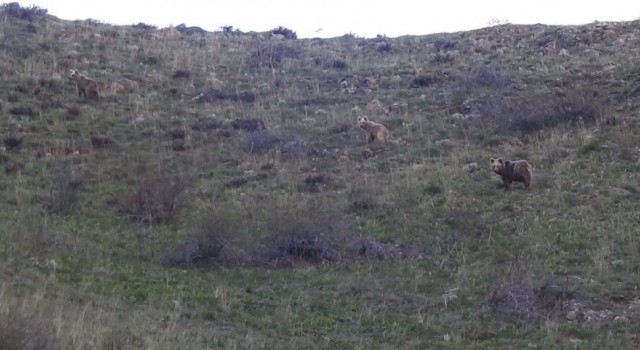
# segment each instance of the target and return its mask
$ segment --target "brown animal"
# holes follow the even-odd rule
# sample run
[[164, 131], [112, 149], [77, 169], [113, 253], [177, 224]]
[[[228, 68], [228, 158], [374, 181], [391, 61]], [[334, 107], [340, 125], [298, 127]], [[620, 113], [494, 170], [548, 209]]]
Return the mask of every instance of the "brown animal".
[[505, 161], [501, 158], [497, 159], [491, 158], [491, 170], [495, 173], [501, 176], [506, 191], [509, 190], [510, 186], [513, 181], [518, 182], [523, 182], [526, 189], [530, 189], [533, 178], [533, 174], [531, 165], [526, 160]]
[[367, 116], [363, 116], [358, 118], [359, 127], [363, 129], [365, 133], [365, 139], [367, 144], [376, 140], [387, 144], [391, 135], [387, 127], [382, 124], [370, 121]]
[[75, 82], [78, 94], [78, 96], [92, 97], [97, 99], [99, 96], [99, 88], [97, 83], [95, 80], [91, 79], [77, 71], [72, 69], [69, 79]]

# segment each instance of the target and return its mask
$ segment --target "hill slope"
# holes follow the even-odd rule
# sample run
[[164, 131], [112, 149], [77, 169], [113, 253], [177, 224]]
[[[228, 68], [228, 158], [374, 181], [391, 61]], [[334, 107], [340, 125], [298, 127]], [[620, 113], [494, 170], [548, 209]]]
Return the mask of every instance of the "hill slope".
[[[67, 22], [29, 8], [3, 7], [0, 25], [0, 166], [0, 348], [196, 349], [205, 348], [516, 348], [527, 347], [632, 348], [640, 345], [640, 235], [640, 137], [640, 22], [596, 23], [578, 27], [501, 25], [471, 32], [392, 38], [363, 39], [348, 35], [332, 39], [291, 40], [270, 33], [204, 32], [188, 27], [158, 29], [147, 25], [114, 26], [90, 20]], [[506, 193], [488, 167], [491, 157], [528, 160], [534, 167], [534, 187], [526, 192], [519, 183]], [[390, 145], [368, 144], [355, 121], [363, 114], [390, 127], [392, 137]], [[98, 101], [78, 96], [68, 70], [76, 69], [102, 84]]]

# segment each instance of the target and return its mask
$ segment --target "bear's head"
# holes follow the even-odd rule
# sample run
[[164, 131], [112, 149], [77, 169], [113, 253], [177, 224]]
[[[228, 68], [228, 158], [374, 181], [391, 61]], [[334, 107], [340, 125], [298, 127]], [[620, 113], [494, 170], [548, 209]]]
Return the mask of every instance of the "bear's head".
[[499, 175], [501, 175], [504, 168], [508, 166], [510, 162], [509, 161], [505, 161], [501, 158], [496, 159], [492, 158], [491, 159], [491, 170], [495, 173]]
[[358, 122], [359, 126], [361, 126], [366, 123], [369, 122], [370, 122], [367, 116], [361, 116], [363, 117], [358, 117]]
[[82, 75], [81, 73], [73, 69], [71, 69], [69, 79], [75, 81], [79, 79]]

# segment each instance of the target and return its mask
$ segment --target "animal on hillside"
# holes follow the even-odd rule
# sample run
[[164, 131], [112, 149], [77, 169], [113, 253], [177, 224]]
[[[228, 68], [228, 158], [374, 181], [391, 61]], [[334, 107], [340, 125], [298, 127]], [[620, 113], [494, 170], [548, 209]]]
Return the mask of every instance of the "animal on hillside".
[[69, 79], [75, 82], [78, 94], [78, 96], [92, 97], [97, 99], [99, 96], [99, 90], [98, 83], [94, 80], [82, 74], [78, 71], [72, 69]]
[[369, 120], [367, 116], [363, 116], [358, 118], [358, 123], [360, 128], [364, 130], [366, 143], [373, 142], [377, 140], [386, 144], [387, 144], [391, 135], [390, 132], [386, 126], [382, 124], [374, 122]]
[[531, 165], [526, 160], [505, 161], [501, 158], [495, 159], [491, 157], [491, 170], [495, 173], [501, 176], [505, 190], [509, 190], [512, 182], [523, 182], [526, 189], [530, 189], [533, 179], [533, 174]]

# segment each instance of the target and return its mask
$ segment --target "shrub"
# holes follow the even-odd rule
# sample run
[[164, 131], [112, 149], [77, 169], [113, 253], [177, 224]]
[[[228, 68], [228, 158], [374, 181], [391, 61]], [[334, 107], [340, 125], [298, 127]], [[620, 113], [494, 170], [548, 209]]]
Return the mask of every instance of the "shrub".
[[222, 122], [212, 117], [198, 117], [198, 119], [192, 123], [191, 128], [196, 131], [200, 131], [215, 130], [221, 128], [223, 124]]
[[330, 182], [329, 176], [319, 173], [314, 171], [310, 174], [306, 176], [304, 180], [304, 184], [301, 190], [312, 192], [318, 192], [322, 189], [326, 187]]
[[163, 223], [168, 221], [174, 217], [180, 210], [185, 189], [184, 185], [180, 180], [154, 175], [141, 176], [130, 194], [123, 195], [118, 204], [118, 212], [126, 216], [130, 219], [144, 226]]
[[82, 113], [81, 109], [74, 105], [74, 106], [67, 107], [66, 111], [67, 117], [69, 120], [73, 120], [80, 116]]
[[299, 55], [299, 51], [294, 47], [288, 43], [271, 41], [262, 43], [259, 47], [249, 54], [247, 61], [248, 66], [252, 68], [265, 68], [272, 69], [281, 67], [286, 58], [297, 58]]
[[263, 120], [260, 119], [248, 118], [245, 119], [234, 119], [232, 122], [232, 127], [237, 130], [243, 130], [253, 132], [267, 129]]
[[21, 7], [19, 3], [15, 2], [7, 3], [0, 6], [0, 10], [4, 17], [10, 17], [23, 20], [26, 20], [30, 22], [44, 17], [48, 14], [48, 10], [35, 6], [25, 7]]
[[296, 32], [290, 29], [281, 26], [278, 27], [271, 30], [271, 34], [278, 34], [283, 35], [285, 39], [292, 40], [293, 40], [297, 39], [297, 35]]
[[452, 55], [448, 53], [444, 54], [440, 53], [438, 53], [431, 57], [431, 63], [436, 64], [446, 64], [450, 65], [454, 63], [455, 59], [456, 58]]
[[507, 76], [503, 73], [504, 69], [496, 63], [477, 66], [468, 77], [466, 84], [472, 84], [469, 86], [490, 87], [488, 88], [500, 89], [505, 87], [510, 82], [511, 78]]
[[113, 143], [114, 142], [110, 136], [102, 134], [94, 133], [92, 133], [90, 137], [91, 142], [92, 146], [96, 149], [103, 148]]
[[438, 82], [436, 78], [431, 75], [419, 75], [415, 77], [414, 77], [410, 83], [409, 87], [412, 88], [421, 88], [428, 87], [437, 83]]
[[368, 238], [362, 238], [358, 240], [355, 246], [358, 255], [369, 259], [386, 260], [399, 258], [402, 254], [402, 250], [394, 245], [387, 243], [381, 243], [376, 240]]
[[443, 39], [436, 39], [433, 43], [434, 48], [436, 52], [446, 52], [455, 49], [456, 44], [454, 41]]
[[230, 34], [233, 33], [234, 29], [235, 28], [231, 25], [225, 25], [227, 26], [222, 26], [218, 29], [221, 29], [219, 30], [226, 34]]
[[262, 245], [252, 252], [249, 261], [258, 265], [272, 267], [281, 267], [290, 266], [297, 263], [314, 264], [333, 261], [339, 261], [351, 236], [351, 219], [342, 215], [344, 208], [334, 201], [324, 197], [319, 197], [312, 199], [305, 199], [306, 195], [298, 195], [291, 201], [276, 203], [269, 206], [264, 212], [266, 224], [266, 235]]
[[100, 26], [101, 25], [105, 23], [100, 20], [89, 18], [84, 20], [84, 23], [89, 26], [96, 27]]
[[475, 108], [478, 109], [484, 109], [485, 115], [489, 115], [492, 113], [499, 113], [499, 110], [492, 110], [492, 104], [499, 105], [503, 103], [506, 87], [510, 84], [513, 79], [507, 74], [503, 73], [504, 70], [496, 63], [484, 64], [472, 68], [470, 73], [460, 77], [453, 88], [451, 105], [454, 109], [463, 114], [474, 114], [472, 110], [474, 106], [470, 106], [468, 102], [476, 100], [478, 95], [490, 91], [491, 95], [487, 98], [482, 99], [486, 108]]
[[348, 64], [345, 60], [341, 59], [335, 59], [337, 60], [333, 60], [331, 66], [332, 68], [340, 70], [344, 70], [348, 68]]
[[179, 128], [174, 128], [168, 131], [168, 136], [175, 140], [184, 140], [186, 136], [186, 130], [183, 128], [177, 127]]
[[22, 116], [35, 117], [40, 115], [40, 112], [30, 106], [25, 106], [24, 105], [20, 106], [11, 107], [8, 112], [10, 113], [17, 116]]
[[176, 247], [164, 255], [161, 260], [162, 264], [172, 266], [182, 266], [205, 265], [211, 264], [225, 266], [233, 266], [241, 264], [246, 261], [246, 257], [242, 251], [237, 249], [234, 244], [234, 240], [238, 235], [239, 226], [245, 224], [242, 216], [238, 217], [238, 212], [233, 210], [215, 209], [212, 211], [207, 211], [201, 218], [196, 220], [194, 225], [191, 229], [191, 233]]
[[320, 66], [323, 68], [328, 69], [330, 68], [339, 70], [343, 70], [348, 68], [348, 64], [346, 60], [340, 58], [336, 58], [329, 56], [323, 56], [319, 57], [314, 57], [313, 62], [316, 66]]
[[381, 41], [376, 43], [375, 46], [376, 51], [383, 53], [387, 53], [392, 51], [392, 43], [388, 41], [384, 40], [386, 41]]
[[4, 138], [3, 143], [7, 150], [11, 150], [18, 149], [22, 144], [24, 138], [25, 137], [21, 134], [14, 133], [9, 135]]
[[279, 143], [278, 147], [280, 151], [284, 158], [296, 158], [308, 156], [311, 156], [317, 153], [315, 149], [309, 145], [309, 143], [303, 139], [299, 138], [294, 139], [289, 141]]
[[255, 93], [251, 91], [241, 91], [236, 95], [236, 99], [234, 100], [238, 101], [238, 100], [244, 103], [254, 103], [257, 97]]
[[25, 31], [28, 33], [32, 34], [36, 34], [38, 30], [38, 28], [34, 25], [31, 23], [30, 23], [25, 26]]
[[258, 130], [248, 135], [245, 144], [245, 151], [251, 153], [261, 153], [266, 152], [272, 149], [279, 141], [277, 137], [270, 132], [266, 130]]
[[508, 280], [501, 286], [493, 290], [487, 304], [493, 313], [510, 322], [517, 324], [533, 323], [548, 319], [552, 316], [565, 318], [568, 306], [584, 304], [582, 295], [574, 290], [569, 288], [566, 282], [558, 283], [551, 281], [547, 281], [539, 287], [535, 287], [530, 272], [521, 273], [516, 276], [512, 271]]
[[73, 163], [66, 160], [55, 164], [52, 170], [51, 177], [48, 187], [48, 197], [44, 204], [47, 211], [54, 214], [64, 214], [62, 215], [72, 214], [78, 208], [80, 201], [83, 188], [83, 183], [82, 176], [77, 168], [74, 168]]
[[347, 210], [350, 213], [355, 213], [359, 215], [365, 214], [367, 212], [376, 209], [379, 205], [376, 196], [372, 194], [368, 193], [363, 193], [358, 196], [349, 206]]
[[176, 70], [173, 75], [172, 78], [175, 79], [189, 79], [191, 75], [191, 72], [187, 70]]
[[424, 193], [434, 196], [437, 195], [444, 193], [444, 189], [442, 184], [438, 181], [432, 180], [424, 189]]
[[542, 94], [532, 96], [523, 101], [517, 101], [512, 99], [496, 97], [487, 100], [481, 107], [481, 112], [484, 121], [490, 121], [498, 131], [507, 133], [517, 131], [523, 134], [531, 134], [547, 128], [552, 128], [563, 125], [595, 124], [603, 114], [602, 106], [607, 105], [603, 100], [581, 91], [571, 91], [561, 96]]
[[142, 22], [137, 23], [139, 24], [132, 25], [132, 28], [135, 29], [143, 31], [152, 31], [157, 30], [157, 26], [153, 25], [146, 24]]
[[272, 267], [281, 267], [290, 266], [298, 262], [304, 262], [317, 264], [334, 260], [337, 256], [337, 252], [327, 235], [317, 230], [311, 230], [304, 228], [300, 228], [283, 234], [278, 234], [271, 237], [266, 249], [257, 255], [259, 258], [258, 262], [264, 265]]
[[215, 262], [222, 257], [221, 251], [225, 248], [226, 244], [217, 234], [214, 230], [195, 235], [186, 240], [176, 248], [171, 251], [164, 256], [161, 261], [163, 265], [172, 266], [190, 266], [200, 262]]
[[511, 322], [520, 324], [524, 322], [526, 323], [535, 322], [539, 320], [541, 316], [535, 305], [536, 300], [535, 291], [530, 281], [522, 280], [515, 280], [500, 288], [493, 291], [488, 303], [490, 308], [494, 313]]
[[339, 134], [347, 132], [351, 129], [352, 125], [351, 123], [350, 123], [343, 122], [339, 124], [332, 127], [331, 126], [330, 132], [334, 134]]
[[137, 59], [139, 59], [140, 63], [147, 65], [157, 65], [160, 63], [160, 59], [158, 57], [152, 56], [141, 56]]
[[191, 35], [196, 34], [203, 35], [207, 32], [205, 30], [199, 27], [195, 26], [187, 27], [184, 23], [176, 26], [176, 29], [181, 33], [185, 35]]
[[245, 177], [238, 177], [240, 178], [235, 178], [230, 180], [225, 183], [225, 187], [232, 188], [239, 188], [245, 185], [249, 182], [249, 179]]

